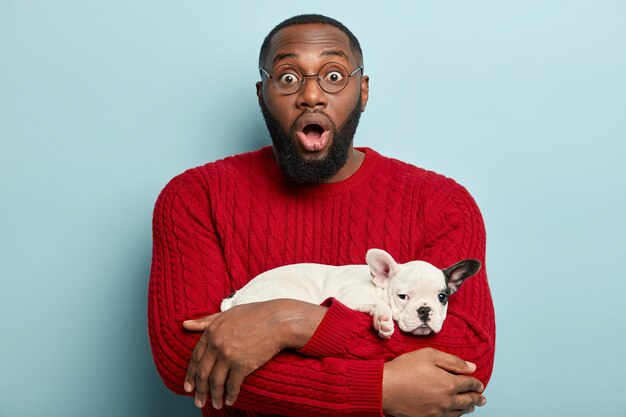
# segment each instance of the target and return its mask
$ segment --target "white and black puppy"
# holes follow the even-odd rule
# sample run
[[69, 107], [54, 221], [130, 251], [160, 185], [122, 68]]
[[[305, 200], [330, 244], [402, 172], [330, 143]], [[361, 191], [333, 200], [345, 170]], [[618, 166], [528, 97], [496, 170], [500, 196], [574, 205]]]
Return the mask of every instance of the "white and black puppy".
[[374, 327], [382, 338], [388, 338], [394, 333], [394, 319], [402, 331], [418, 335], [426, 335], [440, 331], [447, 312], [448, 297], [456, 291], [464, 280], [477, 273], [480, 268], [480, 261], [472, 259], [464, 260], [442, 270], [424, 261], [413, 261], [403, 264], [397, 264], [390, 254], [380, 249], [370, 249], [366, 255], [366, 265], [333, 266], [309, 263], [288, 265], [267, 271], [257, 276], [241, 289], [224, 299], [221, 305], [222, 311], [241, 304], [283, 298], [295, 299], [318, 304], [330, 297], [334, 297], [348, 307], [372, 315]]

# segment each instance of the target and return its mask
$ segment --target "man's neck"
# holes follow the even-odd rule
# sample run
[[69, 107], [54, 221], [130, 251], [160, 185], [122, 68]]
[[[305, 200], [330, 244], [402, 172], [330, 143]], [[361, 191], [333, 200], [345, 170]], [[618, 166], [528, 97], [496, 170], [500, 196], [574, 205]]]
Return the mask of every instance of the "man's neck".
[[356, 149], [352, 146], [348, 152], [348, 156], [346, 162], [342, 168], [333, 176], [322, 182], [325, 183], [332, 183], [342, 181], [348, 178], [358, 171], [365, 157], [365, 153]]

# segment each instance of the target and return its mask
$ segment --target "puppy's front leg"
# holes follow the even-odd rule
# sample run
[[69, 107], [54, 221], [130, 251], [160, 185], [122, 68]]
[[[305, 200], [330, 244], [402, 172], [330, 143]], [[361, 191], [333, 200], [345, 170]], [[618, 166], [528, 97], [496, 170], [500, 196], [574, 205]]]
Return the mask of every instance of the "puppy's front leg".
[[381, 338], [388, 339], [390, 338], [394, 331], [393, 313], [389, 305], [381, 301], [380, 301], [375, 304], [370, 304], [359, 307], [357, 311], [366, 312], [372, 316], [374, 330], [375, 329]]
[[373, 315], [372, 314], [374, 328], [377, 330], [380, 337], [386, 339], [390, 338], [394, 331], [393, 313], [390, 306], [383, 302], [379, 302], [376, 306]]

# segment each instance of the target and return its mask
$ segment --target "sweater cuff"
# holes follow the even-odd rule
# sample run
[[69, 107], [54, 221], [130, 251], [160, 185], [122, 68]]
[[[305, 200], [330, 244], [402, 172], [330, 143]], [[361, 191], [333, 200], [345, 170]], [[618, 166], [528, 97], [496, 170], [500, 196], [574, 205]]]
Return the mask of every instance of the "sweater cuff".
[[297, 351], [309, 357], [345, 357], [350, 356], [348, 350], [351, 342], [357, 337], [362, 336], [362, 331], [371, 331], [371, 319], [368, 315], [354, 311], [333, 298], [329, 298], [321, 304], [327, 306], [328, 310], [310, 340], [301, 348]]
[[383, 417], [382, 406], [382, 385], [384, 365], [384, 360], [368, 361], [361, 361], [355, 360], [349, 362], [349, 368], [346, 374], [350, 390], [350, 395], [349, 402], [351, 409], [356, 411], [355, 415], [362, 416], [372, 416]]

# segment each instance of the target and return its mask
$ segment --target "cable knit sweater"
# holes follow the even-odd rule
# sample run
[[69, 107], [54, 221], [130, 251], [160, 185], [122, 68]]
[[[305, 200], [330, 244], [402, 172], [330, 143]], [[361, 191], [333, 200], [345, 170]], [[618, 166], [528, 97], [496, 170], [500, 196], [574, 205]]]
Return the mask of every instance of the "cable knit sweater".
[[222, 299], [263, 271], [286, 264], [306, 262], [338, 265], [363, 263], [367, 248], [385, 248], [399, 263], [421, 258], [439, 267], [447, 267], [464, 258], [478, 258], [483, 264], [481, 271], [469, 280], [451, 297], [446, 321], [441, 332], [433, 336], [421, 337], [395, 332], [390, 340], [381, 340], [371, 328], [371, 318], [366, 314], [353, 311], [332, 299], [327, 302], [329, 309], [310, 341], [299, 351], [284, 351], [246, 378], [234, 407], [213, 410], [209, 405], [202, 410], [204, 415], [224, 416], [274, 414], [296, 416], [382, 416], [382, 383], [383, 363], [405, 352], [428, 346], [451, 353], [477, 364], [476, 377], [486, 384], [492, 372], [495, 341], [494, 311], [484, 266], [485, 234], [481, 213], [466, 189], [448, 178], [381, 155], [369, 148], [360, 148], [366, 156], [359, 170], [349, 178], [338, 183], [297, 186], [289, 182], [275, 162], [271, 146], [257, 151], [231, 157], [190, 170], [173, 179], [161, 193], [155, 206], [153, 228], [153, 256], [149, 292], [149, 335], [157, 369], [168, 387], [181, 395], [190, 355], [201, 334], [183, 331], [182, 321], [217, 312]]

